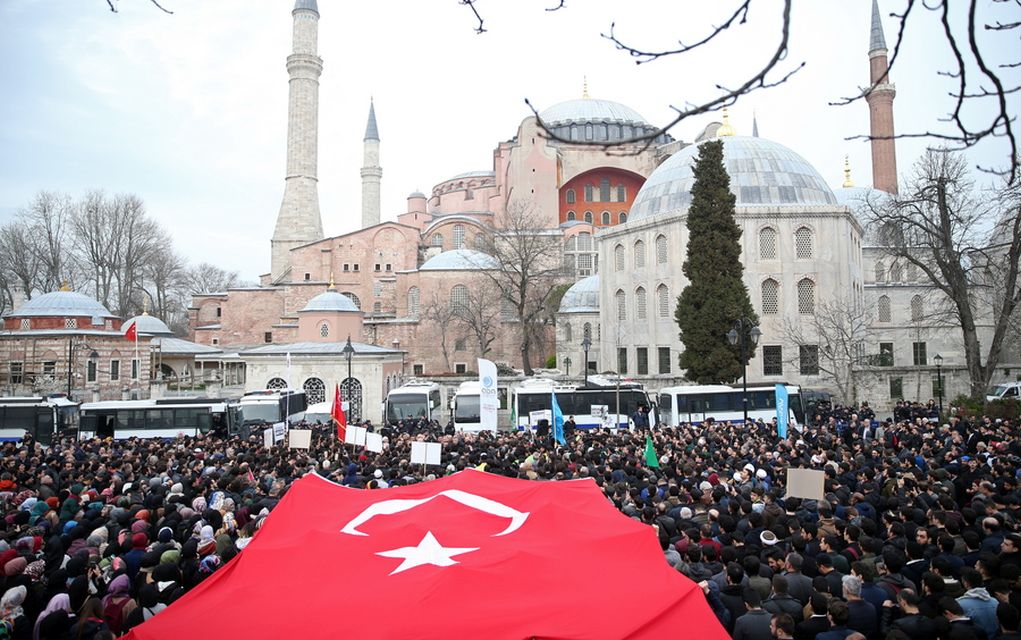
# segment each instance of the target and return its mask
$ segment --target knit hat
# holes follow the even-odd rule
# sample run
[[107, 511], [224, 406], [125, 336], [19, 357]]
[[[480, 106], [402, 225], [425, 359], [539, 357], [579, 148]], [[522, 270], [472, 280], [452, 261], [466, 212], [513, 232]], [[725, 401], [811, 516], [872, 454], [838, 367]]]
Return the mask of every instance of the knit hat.
[[147, 536], [143, 533], [139, 533], [135, 532], [131, 537], [132, 547], [134, 549], [144, 549], [148, 542]]

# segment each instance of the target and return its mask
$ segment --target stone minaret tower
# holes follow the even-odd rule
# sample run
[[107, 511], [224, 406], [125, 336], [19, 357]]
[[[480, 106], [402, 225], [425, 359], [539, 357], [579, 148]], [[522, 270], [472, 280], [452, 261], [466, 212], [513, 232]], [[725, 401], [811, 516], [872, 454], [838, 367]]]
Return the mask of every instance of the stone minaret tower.
[[284, 276], [290, 266], [289, 252], [292, 248], [322, 239], [323, 235], [317, 188], [318, 102], [319, 78], [322, 71], [322, 60], [317, 54], [318, 25], [319, 15], [316, 0], [296, 0], [293, 12], [293, 50], [286, 60], [289, 79], [288, 136], [287, 141], [287, 165], [284, 194], [271, 244], [272, 254], [271, 277], [274, 282]]
[[893, 194], [898, 193], [893, 111], [892, 107], [896, 91], [888, 76], [888, 53], [877, 0], [873, 0], [872, 9], [869, 56], [870, 62], [870, 85], [875, 85], [866, 97], [870, 111], [870, 133], [873, 138], [871, 145], [874, 188]]
[[379, 224], [381, 207], [380, 200], [380, 184], [382, 173], [382, 169], [380, 165], [380, 143], [373, 102], [370, 100], [370, 107], [364, 139], [364, 154], [363, 165], [361, 169], [362, 185], [362, 229]]

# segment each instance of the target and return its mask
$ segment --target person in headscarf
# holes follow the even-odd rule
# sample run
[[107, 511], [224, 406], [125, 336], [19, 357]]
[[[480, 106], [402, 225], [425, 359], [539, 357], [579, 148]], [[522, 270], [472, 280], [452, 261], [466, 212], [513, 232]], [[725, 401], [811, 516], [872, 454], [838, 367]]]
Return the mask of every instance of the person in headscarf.
[[0, 622], [8, 627], [8, 634], [12, 639], [29, 637], [29, 623], [23, 608], [28, 592], [26, 586], [20, 585], [15, 587], [8, 589], [0, 599]]
[[80, 510], [80, 504], [75, 498], [67, 497], [60, 506], [59, 518], [61, 523], [66, 523], [70, 521], [73, 521]]
[[214, 537], [214, 531], [213, 527], [209, 525], [205, 525], [200, 530], [197, 550], [200, 557], [203, 557], [213, 553], [216, 549], [216, 541]]
[[9, 578], [20, 575], [24, 571], [28, 564], [26, 558], [22, 556], [19, 556], [7, 562], [4, 566], [4, 575]]
[[64, 550], [63, 542], [59, 536], [54, 535], [49, 538], [46, 543], [44, 548], [45, 572], [48, 576], [58, 569], [62, 568], [67, 559]]
[[46, 607], [40, 614], [34, 626], [33, 640], [44, 640], [48, 638], [63, 638], [66, 631], [70, 626], [73, 614], [70, 604], [70, 596], [66, 593], [60, 593], [52, 597]]
[[130, 581], [126, 574], [120, 574], [111, 581], [108, 587], [107, 594], [102, 601], [103, 617], [112, 632], [116, 635], [120, 635], [125, 629], [125, 622], [130, 613], [136, 608], [136, 604], [129, 594]]

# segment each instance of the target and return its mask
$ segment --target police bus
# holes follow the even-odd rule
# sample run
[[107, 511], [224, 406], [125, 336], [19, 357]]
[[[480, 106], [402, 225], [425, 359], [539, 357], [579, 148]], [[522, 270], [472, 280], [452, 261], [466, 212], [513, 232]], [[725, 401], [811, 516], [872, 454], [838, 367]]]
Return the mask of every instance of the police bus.
[[[664, 388], [659, 391], [657, 406], [660, 420], [667, 426], [678, 426], [682, 424], [700, 424], [710, 418], [717, 422], [742, 422], [744, 418], [744, 392], [741, 386], [719, 385], [686, 385]], [[769, 422], [776, 417], [776, 397], [775, 384], [748, 384], [747, 391], [749, 420]], [[793, 428], [806, 423], [799, 387], [785, 384], [788, 395], [789, 411], [788, 422]]]
[[556, 392], [557, 402], [565, 418], [573, 416], [577, 428], [586, 429], [603, 427], [629, 428], [630, 418], [640, 408], [648, 414], [649, 424], [655, 424], [655, 408], [642, 384], [628, 379], [599, 375], [590, 375], [586, 384], [563, 383], [546, 378], [533, 378], [525, 380], [511, 389], [511, 398], [517, 429], [536, 428], [536, 421], [531, 418], [535, 412], [552, 411], [552, 394]]
[[437, 383], [426, 381], [409, 381], [408, 383], [389, 392], [384, 403], [383, 414], [383, 424], [395, 424], [403, 420], [417, 420], [421, 418], [428, 420], [438, 419], [441, 408], [441, 394], [440, 387]]
[[234, 412], [230, 400], [216, 398], [181, 397], [144, 400], [106, 401], [82, 404], [80, 408], [79, 439], [89, 439], [94, 437], [119, 439], [136, 438], [171, 438], [212, 433], [223, 436], [236, 432], [232, 427], [234, 423]]
[[283, 424], [285, 426], [301, 422], [304, 418], [308, 406], [304, 390], [284, 389], [265, 389], [245, 393], [238, 402], [239, 418], [239, 425], [245, 429], [258, 425], [262, 426]]
[[20, 441], [27, 435], [31, 436], [35, 441], [47, 446], [52, 443], [53, 438], [68, 433], [72, 433], [77, 423], [77, 414], [78, 404], [61, 395], [49, 397], [12, 397], [0, 398], [0, 441]]

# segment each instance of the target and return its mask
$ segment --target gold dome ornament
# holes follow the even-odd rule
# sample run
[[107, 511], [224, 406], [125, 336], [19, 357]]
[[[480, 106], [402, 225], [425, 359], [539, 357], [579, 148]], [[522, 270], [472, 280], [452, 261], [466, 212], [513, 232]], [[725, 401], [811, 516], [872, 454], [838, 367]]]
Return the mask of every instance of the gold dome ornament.
[[844, 173], [844, 181], [842, 187], [845, 188], [852, 188], [855, 186], [851, 176], [851, 170], [849, 164], [849, 157], [845, 154]]
[[729, 115], [728, 110], [725, 106], [722, 110], [722, 119], [723, 121], [721, 125], [717, 130], [717, 137], [721, 137], [736, 136], [735, 131], [729, 122]]

